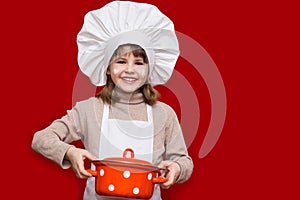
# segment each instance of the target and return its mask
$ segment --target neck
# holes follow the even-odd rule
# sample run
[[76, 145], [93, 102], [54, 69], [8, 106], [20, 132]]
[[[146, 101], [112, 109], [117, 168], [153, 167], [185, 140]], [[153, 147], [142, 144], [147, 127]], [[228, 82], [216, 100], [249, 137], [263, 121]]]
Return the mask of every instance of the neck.
[[117, 87], [115, 87], [112, 93], [112, 99], [111, 97], [112, 103], [135, 104], [143, 103], [144, 101], [143, 94], [137, 90], [133, 92], [125, 92], [121, 90]]

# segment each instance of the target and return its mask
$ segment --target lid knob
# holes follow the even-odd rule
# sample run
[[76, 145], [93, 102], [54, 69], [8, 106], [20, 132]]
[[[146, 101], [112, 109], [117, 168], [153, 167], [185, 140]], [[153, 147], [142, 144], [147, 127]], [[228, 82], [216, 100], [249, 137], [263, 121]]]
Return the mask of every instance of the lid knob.
[[123, 158], [127, 158], [127, 155], [130, 154], [130, 158], [134, 158], [134, 151], [130, 148], [126, 148], [123, 153]]

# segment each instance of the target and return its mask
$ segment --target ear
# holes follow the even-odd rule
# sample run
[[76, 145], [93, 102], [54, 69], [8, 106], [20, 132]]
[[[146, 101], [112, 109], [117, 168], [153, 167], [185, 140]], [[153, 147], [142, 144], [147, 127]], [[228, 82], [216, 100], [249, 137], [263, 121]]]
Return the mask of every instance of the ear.
[[106, 72], [106, 75], [111, 75], [110, 68], [109, 66]]

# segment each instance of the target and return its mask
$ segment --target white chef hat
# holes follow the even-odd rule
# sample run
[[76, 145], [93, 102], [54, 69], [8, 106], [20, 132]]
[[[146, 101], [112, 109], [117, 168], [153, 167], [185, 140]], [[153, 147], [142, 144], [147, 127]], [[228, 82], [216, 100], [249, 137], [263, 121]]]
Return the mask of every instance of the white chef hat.
[[146, 52], [149, 62], [149, 74], [148, 83], [155, 85], [163, 84], [168, 81], [172, 73], [179, 55], [179, 47], [177, 38], [174, 29], [173, 22], [156, 7], [150, 4], [125, 1], [113, 1], [99, 9], [88, 12], [85, 16], [83, 26], [77, 36], [78, 52], [78, 64], [82, 72], [89, 77], [92, 83], [97, 86], [101, 86], [106, 84], [106, 71], [108, 67], [110, 59], [116, 49], [123, 44], [135, 44], [141, 46]]

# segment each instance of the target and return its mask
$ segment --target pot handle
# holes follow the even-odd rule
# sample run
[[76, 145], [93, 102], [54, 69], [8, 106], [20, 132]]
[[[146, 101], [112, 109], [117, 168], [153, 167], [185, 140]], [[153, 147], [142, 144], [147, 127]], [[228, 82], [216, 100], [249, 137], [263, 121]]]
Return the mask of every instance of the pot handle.
[[96, 177], [97, 175], [97, 171], [89, 169], [85, 170], [90, 173], [92, 176]]
[[163, 177], [154, 177], [152, 180], [153, 183], [163, 183], [167, 181], [167, 179]]

